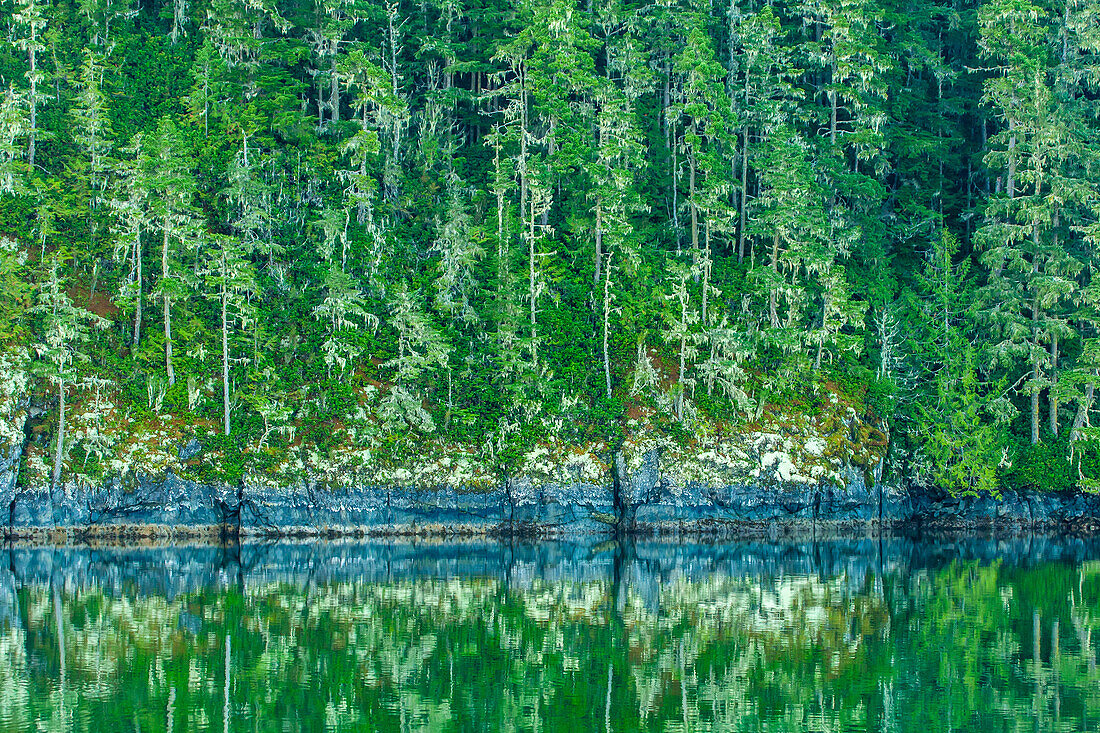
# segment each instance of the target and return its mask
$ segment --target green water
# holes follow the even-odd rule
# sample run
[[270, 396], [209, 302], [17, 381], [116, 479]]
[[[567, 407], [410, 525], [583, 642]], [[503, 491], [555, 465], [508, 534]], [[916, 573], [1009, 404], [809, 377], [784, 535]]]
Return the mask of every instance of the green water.
[[1100, 560], [1093, 545], [971, 545], [963, 549], [907, 543], [886, 547], [869, 542], [843, 545], [594, 548], [471, 546], [302, 546], [230, 553], [214, 549], [151, 550], [138, 553], [10, 551], [0, 572], [0, 731], [571, 731], [1100, 731]]

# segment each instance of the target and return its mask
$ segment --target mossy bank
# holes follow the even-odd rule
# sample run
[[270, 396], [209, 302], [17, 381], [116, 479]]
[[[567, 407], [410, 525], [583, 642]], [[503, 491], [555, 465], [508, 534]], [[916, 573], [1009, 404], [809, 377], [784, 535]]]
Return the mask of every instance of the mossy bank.
[[4, 400], [0, 434], [0, 511], [9, 535], [40, 537], [62, 531], [67, 537], [138, 539], [167, 536], [388, 534], [594, 536], [618, 533], [694, 533], [771, 535], [805, 530], [867, 532], [918, 526], [1006, 529], [1066, 527], [1089, 532], [1099, 523], [1100, 499], [1086, 494], [1022, 493], [962, 498], [883, 478], [888, 436], [873, 421], [835, 393], [824, 396], [825, 409], [813, 415], [761, 414], [758, 420], [735, 427], [699, 421], [678, 435], [660, 429], [643, 415], [630, 421], [619, 440], [573, 445], [549, 434], [506, 462], [490, 441], [476, 447], [425, 439], [399, 460], [352, 436], [326, 450], [299, 440], [275, 452], [259, 440], [247, 451], [229, 455], [228, 444], [195, 425], [181, 427], [169, 420], [136, 423], [101, 401], [74, 406], [72, 442], [57, 486], [36, 433], [45, 411], [30, 402], [20, 379], [12, 379]]

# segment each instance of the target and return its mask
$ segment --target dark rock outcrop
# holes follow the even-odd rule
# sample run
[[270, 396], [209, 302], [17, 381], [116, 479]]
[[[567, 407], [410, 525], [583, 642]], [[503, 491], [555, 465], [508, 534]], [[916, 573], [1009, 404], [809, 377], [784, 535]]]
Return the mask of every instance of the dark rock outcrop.
[[644, 454], [632, 470], [620, 454], [612, 458], [612, 471], [604, 483], [538, 484], [526, 478], [510, 478], [490, 490], [455, 487], [359, 486], [332, 488], [309, 482], [276, 487], [248, 482], [235, 486], [201, 483], [172, 474], [109, 480], [93, 486], [68, 484], [52, 492], [47, 487], [15, 488], [19, 447], [0, 451], [0, 499], [8, 511], [1, 522], [14, 534], [62, 528], [89, 533], [121, 532], [123, 528], [156, 528], [158, 532], [183, 533], [199, 531], [283, 535], [364, 534], [496, 534], [561, 536], [696, 532], [726, 535], [772, 535], [806, 530], [860, 532], [914, 528], [1017, 530], [1050, 528], [1091, 532], [1100, 530], [1100, 496], [1055, 492], [1006, 493], [1001, 497], [956, 497], [918, 487], [900, 488], [884, 484], [863, 469], [848, 469], [843, 487], [830, 482], [810, 483], [765, 479], [727, 484], [672, 480], [656, 450]]

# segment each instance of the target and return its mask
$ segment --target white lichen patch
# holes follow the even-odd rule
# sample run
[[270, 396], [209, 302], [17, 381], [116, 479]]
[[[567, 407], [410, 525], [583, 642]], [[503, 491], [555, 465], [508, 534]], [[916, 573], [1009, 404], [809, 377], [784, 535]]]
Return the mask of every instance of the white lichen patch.
[[825, 441], [819, 437], [814, 437], [806, 441], [803, 449], [807, 455], [815, 457], [820, 457], [824, 454], [826, 447]]
[[0, 446], [22, 445], [23, 439], [23, 428], [26, 416], [26, 399], [29, 387], [29, 356], [23, 349], [0, 354]]

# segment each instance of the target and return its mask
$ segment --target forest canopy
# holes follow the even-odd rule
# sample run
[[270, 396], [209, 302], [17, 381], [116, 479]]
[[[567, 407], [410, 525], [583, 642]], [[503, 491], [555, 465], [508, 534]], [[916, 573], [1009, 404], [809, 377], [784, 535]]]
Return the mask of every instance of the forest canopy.
[[67, 454], [66, 405], [112, 393], [130, 421], [162, 413], [206, 427], [223, 448], [262, 455], [299, 442], [370, 441], [399, 455], [430, 435], [468, 444], [491, 434], [527, 446], [557, 423], [575, 440], [614, 440], [630, 426], [690, 437], [692, 423], [749, 424], [771, 409], [811, 415], [830, 392], [857, 404], [890, 437], [890, 471], [955, 492], [995, 492], [1004, 487], [1093, 488], [1100, 482], [1094, 402], [1100, 371], [1100, 284], [1091, 281], [1100, 259], [1100, 3], [1095, 0], [812, 0], [766, 3], [755, 0], [387, 0], [0, 0], [0, 344], [9, 376], [25, 368], [37, 401], [48, 407], [55, 485]]

